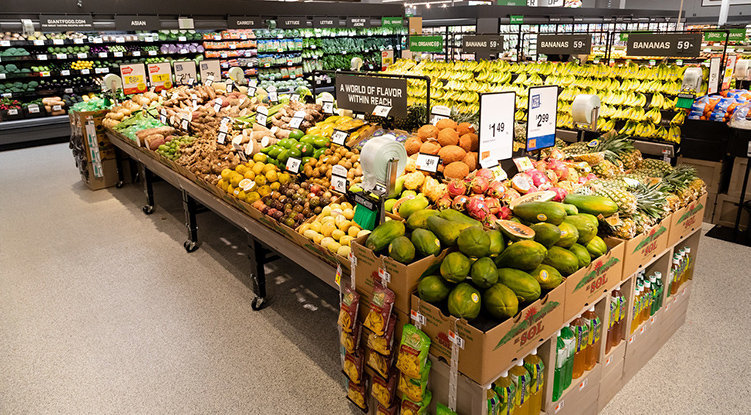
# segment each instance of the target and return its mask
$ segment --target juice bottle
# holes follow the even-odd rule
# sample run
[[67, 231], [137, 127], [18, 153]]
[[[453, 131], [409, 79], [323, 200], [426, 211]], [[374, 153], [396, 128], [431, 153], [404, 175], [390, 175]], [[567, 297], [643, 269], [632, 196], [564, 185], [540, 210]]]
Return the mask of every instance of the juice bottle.
[[598, 359], [601, 341], [601, 321], [595, 312], [595, 308], [593, 306], [581, 316], [589, 321], [589, 325], [588, 344], [585, 357], [585, 370], [592, 370], [596, 364]]
[[504, 371], [499, 379], [495, 380], [493, 388], [498, 398], [497, 413], [500, 415], [509, 415], [513, 414], [514, 408], [515, 390], [516, 392], [515, 385], [510, 378], [508, 371]]
[[574, 331], [576, 339], [576, 352], [574, 356], [574, 360], [572, 374], [572, 379], [578, 379], [584, 373], [586, 360], [586, 353], [589, 337], [589, 322], [581, 316], [578, 316], [571, 324], [572, 328]]
[[643, 292], [642, 296], [643, 298], [642, 305], [642, 309], [640, 313], [640, 319], [642, 323], [648, 320], [651, 304], [651, 300], [652, 296], [650, 284], [649, 282], [645, 282], [643, 286]]
[[525, 368], [523, 360], [519, 360], [516, 365], [509, 370], [510, 377], [515, 386], [514, 405], [513, 415], [529, 415], [530, 399], [530, 391], [531, 377], [529, 373]]
[[691, 259], [691, 249], [690, 247], [686, 247], [685, 249], [687, 261], [686, 277], [685, 275], [686, 280], [692, 280], [693, 278], [694, 266], [694, 262], [696, 262]]
[[490, 387], [487, 391], [486, 395], [487, 399], [487, 403], [488, 415], [499, 415], [499, 399], [493, 387]]
[[654, 315], [659, 307], [658, 298], [658, 287], [656, 273], [651, 276], [650, 277], [651, 294], [650, 311], [649, 309], [650, 316]]
[[609, 311], [608, 328], [606, 339], [606, 355], [615, 345], [616, 328], [618, 321], [618, 314], [620, 306], [619, 304], [620, 298], [620, 284], [611, 293], [611, 298]]
[[566, 372], [566, 364], [568, 351], [567, 346], [562, 337], [562, 332], [560, 329], [557, 334], [554, 374], [554, 382], [552, 399], [554, 402], [559, 399], [563, 391], [564, 380], [563, 379]]
[[630, 333], [633, 333], [635, 331], [639, 324], [638, 318], [640, 309], [641, 287], [637, 284], [635, 288], [634, 295], [634, 301], [632, 311], [632, 320], [630, 329]]
[[677, 283], [676, 279], [678, 275], [679, 269], [679, 261], [677, 253], [673, 258], [671, 269], [670, 282], [670, 287], [669, 289], [670, 295], [675, 295], [677, 291]]
[[663, 278], [661, 272], [655, 272], [655, 274], [657, 282], [658, 289], [657, 296], [657, 305], [656, 310], [658, 310], [662, 307], [663, 303], [664, 287]]
[[541, 410], [543, 395], [544, 380], [545, 366], [541, 358], [537, 354], [537, 349], [535, 349], [523, 360], [524, 366], [531, 376], [529, 414], [532, 415], [539, 415]]
[[573, 364], [576, 350], [576, 336], [573, 329], [568, 325], [561, 330], [563, 340], [566, 346], [566, 356], [565, 371], [563, 375], [563, 381], [561, 393], [567, 389], [572, 383]]
[[684, 249], [679, 249], [677, 253], [679, 261], [679, 270], [678, 275], [676, 279], [678, 283], [677, 282], [676, 292], [680, 287], [683, 283], [684, 279], [686, 264], [685, 257], [685, 253]]

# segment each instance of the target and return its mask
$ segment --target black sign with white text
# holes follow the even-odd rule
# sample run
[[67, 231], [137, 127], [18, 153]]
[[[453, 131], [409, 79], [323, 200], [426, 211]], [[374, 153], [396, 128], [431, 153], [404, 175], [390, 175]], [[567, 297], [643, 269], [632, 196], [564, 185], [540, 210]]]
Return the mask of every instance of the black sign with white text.
[[697, 57], [700, 55], [702, 39], [702, 33], [668, 34], [634, 33], [629, 33], [627, 41], [627, 56], [648, 56], [671, 57]]
[[494, 53], [499, 53], [503, 52], [503, 38], [499, 35], [467, 35], [462, 38], [462, 51], [465, 53], [477, 53], [487, 55]]
[[314, 28], [336, 28], [340, 27], [341, 18], [333, 17], [314, 17], [313, 24]]
[[233, 29], [264, 28], [264, 21], [261, 17], [255, 16], [228, 16], [228, 29]]
[[369, 27], [371, 26], [370, 21], [370, 17], [348, 17], [347, 20], [347, 27], [354, 28], [364, 28]]
[[115, 26], [116, 30], [126, 31], [147, 30], [161, 30], [161, 24], [158, 16], [151, 16], [119, 15], [115, 17]]
[[277, 20], [277, 27], [287, 29], [296, 28], [303, 28], [307, 27], [307, 18], [302, 16], [297, 17], [279, 17]]
[[77, 15], [40, 15], [41, 30], [46, 31], [73, 30], [88, 30], [93, 28], [93, 20], [91, 14], [83, 14]]
[[590, 54], [591, 50], [591, 35], [583, 35], [541, 34], [537, 36], [537, 53], [544, 54]]
[[407, 110], [407, 79], [385, 78], [348, 75], [337, 75], [335, 79], [336, 100], [339, 108], [343, 108], [363, 113], [370, 114], [375, 110], [376, 106], [389, 107], [391, 114], [404, 114]]

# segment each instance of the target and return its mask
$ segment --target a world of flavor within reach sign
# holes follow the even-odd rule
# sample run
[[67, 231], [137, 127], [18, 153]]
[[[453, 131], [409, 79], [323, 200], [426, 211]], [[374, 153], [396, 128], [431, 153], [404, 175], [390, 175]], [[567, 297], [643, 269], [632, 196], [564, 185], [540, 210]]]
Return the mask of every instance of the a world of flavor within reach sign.
[[389, 108], [388, 114], [403, 114], [407, 112], [407, 79], [388, 78], [348, 75], [337, 75], [335, 79], [336, 97], [338, 107], [362, 113], [371, 114], [377, 106]]
[[526, 151], [532, 151], [552, 147], [555, 142], [557, 115], [558, 86], [552, 85], [550, 86], [531, 87], [529, 90], [528, 107], [527, 136]]

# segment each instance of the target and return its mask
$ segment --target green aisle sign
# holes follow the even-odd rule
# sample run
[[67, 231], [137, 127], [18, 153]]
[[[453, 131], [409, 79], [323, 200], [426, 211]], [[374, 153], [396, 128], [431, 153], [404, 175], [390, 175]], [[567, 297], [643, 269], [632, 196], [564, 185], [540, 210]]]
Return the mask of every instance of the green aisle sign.
[[[729, 41], [746, 41], [746, 29], [740, 28], [742, 29], [730, 29], [729, 37]], [[724, 32], [704, 32], [704, 41], [725, 41], [726, 33]]]
[[443, 36], [409, 36], [409, 50], [413, 52], [427, 52], [440, 53], [444, 52], [444, 40]]
[[499, 5], [506, 6], [527, 6], [527, 0], [497, 0], [497, 4]]
[[510, 23], [513, 24], [523, 24], [523, 15], [510, 15]]
[[403, 25], [403, 18], [401, 17], [382, 17], [382, 26], [402, 27]]

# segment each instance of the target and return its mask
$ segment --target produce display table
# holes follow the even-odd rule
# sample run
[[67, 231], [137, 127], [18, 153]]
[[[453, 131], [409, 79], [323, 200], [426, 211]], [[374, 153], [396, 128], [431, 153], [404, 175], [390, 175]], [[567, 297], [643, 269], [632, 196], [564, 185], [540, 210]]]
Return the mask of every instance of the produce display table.
[[159, 161], [151, 154], [133, 145], [131, 140], [112, 130], [108, 129], [106, 133], [113, 145], [141, 165], [147, 202], [143, 209], [146, 214], [153, 212], [153, 192], [151, 188], [151, 174], [155, 174], [182, 192], [188, 232], [188, 239], [184, 244], [189, 253], [197, 248], [196, 201], [202, 205], [244, 231], [248, 235], [251, 252], [251, 277], [255, 285], [255, 297], [252, 304], [254, 309], [260, 309], [266, 299], [264, 264], [273, 258], [268, 254], [274, 253], [286, 257], [331, 286], [336, 287], [333, 278], [336, 268], [311, 252], [303, 249], [297, 244], [262, 224], [181, 174]]

